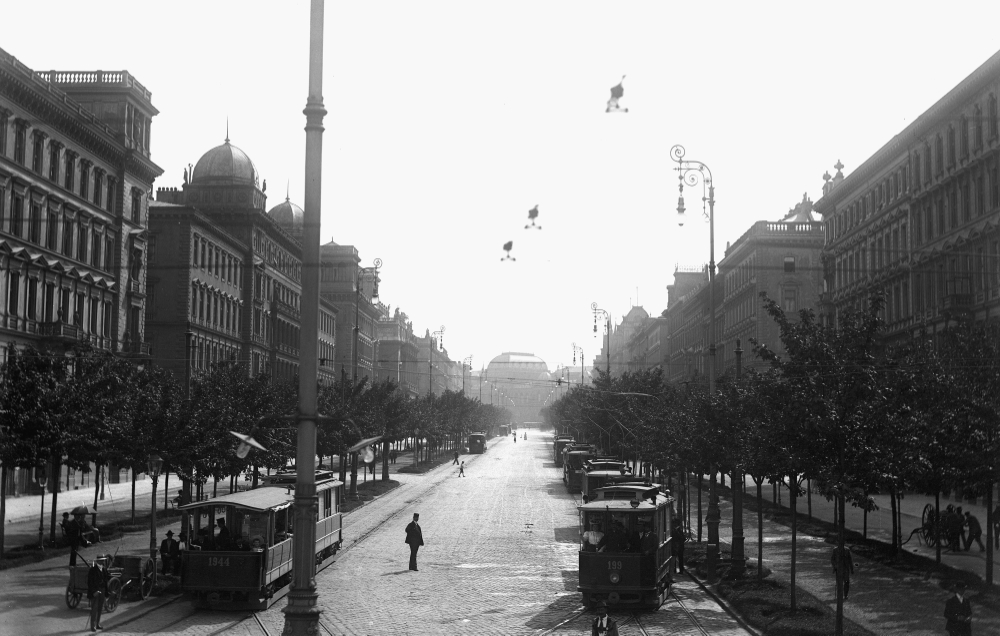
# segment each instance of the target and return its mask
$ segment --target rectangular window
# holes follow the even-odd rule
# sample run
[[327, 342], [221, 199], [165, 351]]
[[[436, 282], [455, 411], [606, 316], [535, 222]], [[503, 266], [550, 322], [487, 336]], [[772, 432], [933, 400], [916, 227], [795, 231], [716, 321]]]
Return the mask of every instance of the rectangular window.
[[9, 315], [14, 316], [18, 316], [19, 302], [19, 289], [20, 275], [15, 272], [11, 272], [9, 276], [7, 310]]
[[81, 163], [80, 174], [80, 195], [82, 199], [87, 199], [89, 195], [90, 171], [90, 167], [89, 162], [85, 161]]
[[112, 314], [112, 304], [106, 301], [103, 303], [104, 313], [102, 327], [102, 335], [107, 338], [109, 338], [111, 334]]
[[960, 121], [960, 156], [964, 158], [968, 157], [969, 151], [969, 126], [967, 118], [963, 115]]
[[959, 217], [957, 189], [956, 187], [951, 187], [948, 192], [948, 203], [950, 224], [949, 229], [953, 229], [958, 227], [959, 223], [958, 219]]
[[991, 195], [990, 200], [990, 205], [993, 210], [1000, 204], [1000, 171], [996, 165], [995, 165], [990, 168], [989, 174]]
[[26, 281], [26, 316], [28, 319], [35, 320], [36, 316], [37, 295], [38, 281], [32, 278], [28, 278]]
[[32, 201], [30, 207], [29, 213], [28, 234], [28, 241], [41, 245], [41, 234], [42, 208], [41, 204]]
[[77, 260], [83, 262], [87, 262], [88, 236], [88, 230], [81, 220], [78, 224], [78, 232], [77, 236], [78, 240], [77, 253]]
[[22, 232], [24, 200], [22, 196], [15, 194], [13, 198], [11, 213], [10, 232], [12, 235], [20, 237]]
[[976, 177], [976, 183], [975, 187], [976, 191], [975, 198], [975, 206], [977, 215], [982, 215], [986, 212], [985, 197], [985, 186], [983, 176], [981, 175]]
[[21, 124], [20, 121], [15, 123], [15, 136], [14, 159], [19, 165], [25, 165], [26, 146], [27, 144], [26, 140], [27, 130], [25, 125]]
[[141, 211], [141, 200], [142, 194], [140, 190], [136, 188], [133, 188], [131, 202], [131, 220], [135, 223], [140, 223]]
[[47, 283], [45, 284], [44, 299], [44, 309], [43, 320], [46, 322], [53, 322], [55, 314], [55, 305], [56, 289], [55, 284]]
[[49, 155], [49, 179], [54, 182], [58, 181], [59, 160], [60, 148], [58, 144], [54, 142], [50, 142]]
[[192, 282], [191, 287], [191, 295], [190, 299], [191, 305], [191, 319], [197, 319], [198, 295], [198, 291], [196, 283]]
[[98, 334], [98, 321], [100, 304], [97, 298], [90, 298], [89, 325], [89, 332], [93, 334]]
[[44, 136], [38, 130], [33, 134], [32, 145], [32, 170], [38, 174], [42, 174], [43, 166], [43, 159], [44, 155], [43, 151], [44, 143]]
[[108, 212], [115, 213], [115, 202], [116, 180], [112, 178], [107, 178], [107, 189], [105, 201], [105, 208]]
[[964, 180], [961, 185], [961, 209], [963, 222], [967, 223], [971, 221], [971, 203], [970, 188], [968, 180]]
[[96, 207], [100, 207], [102, 203], [102, 173], [96, 169], [94, 172], [94, 180], [93, 197], [92, 201]]
[[113, 237], [105, 235], [104, 258], [104, 270], [111, 273], [114, 269], [114, 255], [115, 251], [114, 246], [115, 246]]
[[66, 190], [73, 191], [75, 186], [75, 153], [67, 150], [65, 160], [65, 168], [64, 187]]
[[96, 268], [100, 267], [101, 261], [101, 253], [102, 237], [95, 231], [92, 236], [91, 257], [91, 265]]
[[57, 249], [58, 231], [58, 214], [52, 210], [47, 211], [46, 228], [46, 233], [47, 237], [46, 242], [46, 247], [51, 250], [55, 251]]
[[794, 313], [796, 310], [796, 288], [784, 288], [782, 294], [782, 308], [785, 313]]
[[75, 223], [73, 221], [69, 216], [64, 216], [63, 221], [63, 228], [62, 251], [65, 256], [69, 257], [73, 257], [73, 248], [74, 244], [73, 239], [73, 231]]
[[918, 313], [923, 311], [923, 293], [922, 278], [921, 274], [914, 274], [913, 284], [914, 298], [914, 312]]
[[5, 156], [7, 151], [7, 140], [10, 112], [0, 107], [0, 156]]

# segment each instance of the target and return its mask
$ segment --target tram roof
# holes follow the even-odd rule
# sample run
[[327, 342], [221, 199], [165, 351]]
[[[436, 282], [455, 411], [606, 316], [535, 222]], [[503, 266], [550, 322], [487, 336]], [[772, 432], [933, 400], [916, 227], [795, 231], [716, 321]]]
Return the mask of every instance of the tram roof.
[[214, 506], [232, 506], [257, 511], [280, 510], [293, 505], [293, 495], [287, 492], [284, 488], [268, 487], [261, 487], [256, 489], [224, 495], [204, 501], [194, 502], [180, 506], [178, 510], [186, 510]]
[[613, 512], [641, 513], [653, 511], [671, 502], [671, 498], [664, 495], [658, 495], [655, 503], [649, 499], [645, 499], [638, 501], [638, 505], [634, 505], [636, 500], [617, 499], [609, 500], [596, 500], [589, 503], [578, 506], [578, 510], [589, 512], [598, 512], [606, 510]]

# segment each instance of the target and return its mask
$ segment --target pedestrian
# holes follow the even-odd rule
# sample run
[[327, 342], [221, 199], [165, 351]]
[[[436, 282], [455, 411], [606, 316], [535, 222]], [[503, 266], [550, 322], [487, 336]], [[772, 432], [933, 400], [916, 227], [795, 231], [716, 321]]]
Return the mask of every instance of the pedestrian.
[[686, 538], [680, 519], [675, 519], [673, 525], [671, 532], [671, 541], [672, 549], [675, 555], [678, 572], [685, 573], [684, 564], [684, 545]]
[[596, 604], [597, 615], [594, 620], [592, 626], [592, 636], [597, 636], [601, 635], [608, 636], [619, 636], [617, 624], [615, 620], [608, 616], [608, 610], [607, 603], [602, 600]]
[[850, 584], [850, 576], [854, 571], [853, 557], [849, 548], [845, 543], [842, 554], [839, 546], [835, 547], [831, 553], [831, 562], [835, 575], [839, 572], [843, 582], [844, 599], [848, 599]]
[[946, 603], [944, 614], [947, 621], [946, 630], [949, 636], [971, 636], [972, 632], [971, 628], [972, 612], [970, 601], [964, 597], [966, 586], [964, 582], [958, 581], [954, 587], [954, 595]]
[[985, 551], [985, 547], [981, 540], [982, 530], [979, 520], [969, 512], [965, 512], [966, 524], [968, 528], [968, 534], [965, 541], [965, 550], [969, 551], [972, 543], [974, 541], [979, 544], [981, 552]]
[[992, 514], [992, 518], [994, 537], [994, 547], [1000, 549], [1000, 503], [998, 503]]
[[180, 557], [180, 545], [178, 541], [172, 538], [174, 534], [172, 530], [166, 531], [166, 537], [161, 543], [159, 548], [162, 564], [162, 572], [164, 575], [171, 574], [176, 568], [176, 562]]
[[462, 461], [460, 465], [459, 476], [460, 477], [465, 477], [464, 470], [464, 461]]
[[455, 450], [453, 454], [454, 458], [453, 465], [458, 465], [459, 463], [459, 451]]
[[517, 438], [516, 431], [513, 435], [513, 440], [516, 445]]
[[81, 546], [83, 539], [81, 529], [79, 524], [75, 518], [71, 519], [68, 518], [68, 513], [64, 513], [64, 524], [63, 528], [68, 542], [71, 549], [69, 565], [72, 567], [76, 565], [77, 553]]
[[104, 558], [94, 558], [91, 566], [88, 571], [87, 583], [88, 587], [88, 599], [90, 599], [90, 618], [89, 627], [90, 631], [95, 632], [100, 629], [104, 629], [101, 623], [101, 618], [104, 604], [107, 593], [107, 587], [110, 575], [104, 564]]
[[965, 529], [967, 520], [965, 515], [961, 506], [956, 508], [956, 526], [958, 534], [958, 538], [955, 549], [956, 551], [960, 550], [962, 545], [966, 542], [966, 533]]
[[421, 529], [419, 525], [419, 513], [414, 513], [412, 521], [405, 528], [406, 536], [405, 543], [409, 544], [410, 548], [410, 552], [409, 569], [413, 571], [418, 571], [417, 562], [417, 554], [419, 547], [424, 545]]
[[395, 464], [396, 462], [397, 453], [396, 449], [392, 449], [389, 454], [389, 459], [391, 464]]

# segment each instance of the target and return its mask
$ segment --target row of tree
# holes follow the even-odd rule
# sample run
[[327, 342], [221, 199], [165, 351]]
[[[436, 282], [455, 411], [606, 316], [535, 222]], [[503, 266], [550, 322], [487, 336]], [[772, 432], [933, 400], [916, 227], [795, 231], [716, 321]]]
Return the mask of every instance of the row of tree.
[[[737, 485], [748, 474], [758, 486], [765, 481], [788, 485], [793, 509], [803, 481], [809, 479], [828, 499], [836, 501], [841, 547], [843, 542], [845, 504], [873, 509], [872, 494], [907, 490], [930, 494], [958, 490], [969, 496], [986, 497], [987, 509], [992, 510], [992, 489], [1000, 479], [1000, 322], [953, 321], [945, 330], [890, 342], [884, 336], [883, 299], [875, 295], [863, 310], [842, 315], [836, 327], [822, 324], [809, 309], [788, 317], [774, 301], [762, 295], [763, 310], [780, 328], [783, 353], [778, 355], [764, 343], [752, 342], [752, 365], [742, 374], [737, 368], [720, 378], [713, 396], [701, 380], [678, 386], [665, 382], [659, 369], [599, 377], [591, 388], [574, 388], [545, 412], [550, 424], [561, 428], [568, 424], [588, 440], [606, 443], [624, 456], [639, 456], [651, 465], [677, 475], [730, 474]], [[893, 550], [900, 548], [902, 539], [893, 498]], [[794, 586], [795, 528], [793, 516], [792, 610], [795, 606]], [[838, 585], [838, 634], [842, 628], [842, 596]], [[992, 554], [987, 555], [987, 582], [992, 583]]]
[[[236, 362], [221, 363], [192, 379], [189, 393], [168, 371], [147, 362], [143, 365], [82, 344], [68, 353], [40, 348], [8, 348], [0, 374], [0, 485], [7, 485], [12, 466], [33, 470], [44, 466], [57, 481], [63, 466], [86, 472], [114, 467], [131, 469], [132, 475], [145, 473], [149, 455], [159, 454], [164, 461], [163, 470], [178, 473], [184, 481], [183, 498], [189, 500], [190, 488], [245, 474], [255, 482], [260, 470], [282, 468], [294, 459], [298, 381], [277, 381], [266, 375], [250, 376], [247, 366]], [[406, 438], [422, 439], [424, 448], [439, 448], [446, 440], [458, 446], [470, 430], [491, 430], [510, 420], [509, 412], [453, 392], [410, 400], [391, 379], [372, 384], [366, 377], [354, 383], [345, 377], [333, 384], [320, 386], [318, 408], [323, 417], [318, 424], [317, 445], [320, 458], [336, 455], [363, 439], [381, 436], [385, 444]], [[238, 442], [230, 431], [257, 435], [266, 449], [239, 459], [234, 451]], [[53, 492], [49, 539], [55, 541], [57, 494]], [[0, 509], [0, 529], [4, 522], [4, 510]], [[3, 549], [3, 537], [0, 533], [0, 554]]]

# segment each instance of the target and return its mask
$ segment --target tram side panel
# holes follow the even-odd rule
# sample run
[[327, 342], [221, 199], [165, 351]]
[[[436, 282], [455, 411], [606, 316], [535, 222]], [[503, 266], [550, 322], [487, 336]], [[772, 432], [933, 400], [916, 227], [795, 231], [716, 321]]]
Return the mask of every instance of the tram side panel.
[[263, 552], [224, 552], [189, 550], [182, 550], [181, 555], [181, 578], [184, 590], [188, 592], [217, 592], [221, 590], [246, 593], [255, 596], [262, 586], [261, 577]]

